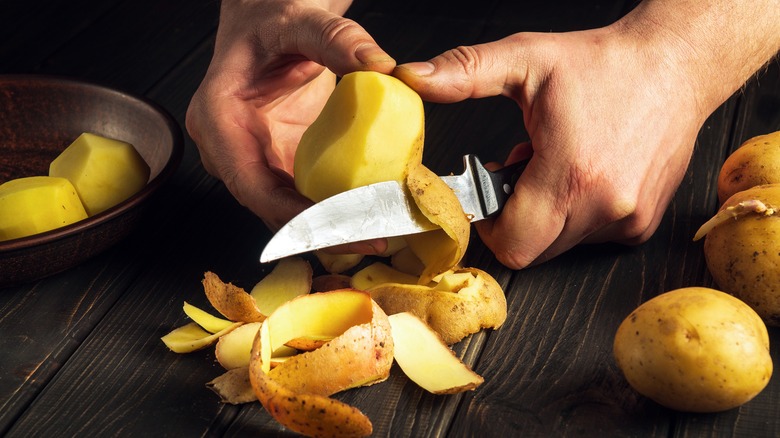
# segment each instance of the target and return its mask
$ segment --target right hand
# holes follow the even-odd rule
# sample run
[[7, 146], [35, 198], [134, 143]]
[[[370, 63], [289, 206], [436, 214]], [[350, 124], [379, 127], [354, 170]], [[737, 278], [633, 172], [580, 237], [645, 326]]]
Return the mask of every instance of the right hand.
[[396, 62], [381, 49], [364, 29], [354, 22], [341, 16], [348, 6], [348, 2], [331, 2], [334, 10], [328, 10], [316, 1], [297, 0], [289, 1], [272, 0], [258, 1], [224, 0], [222, 6], [213, 58], [203, 81], [191, 100], [186, 117], [187, 131], [197, 145], [205, 169], [223, 182], [237, 200], [261, 218], [270, 229], [276, 230], [312, 203], [295, 190], [292, 173], [294, 154], [302, 134], [320, 112], [335, 85], [335, 76], [358, 70], [372, 70], [384, 73], [391, 73]]

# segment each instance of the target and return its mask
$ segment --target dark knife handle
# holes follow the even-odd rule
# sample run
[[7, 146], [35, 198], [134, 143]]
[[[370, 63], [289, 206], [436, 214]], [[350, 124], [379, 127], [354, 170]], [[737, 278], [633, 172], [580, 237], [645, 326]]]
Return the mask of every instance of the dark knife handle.
[[481, 207], [486, 218], [497, 215], [503, 208], [508, 199], [514, 191], [515, 184], [526, 167], [528, 160], [523, 160], [505, 167], [496, 171], [491, 171], [485, 168], [476, 155], [470, 154], [463, 157], [467, 169], [471, 169], [477, 185]]

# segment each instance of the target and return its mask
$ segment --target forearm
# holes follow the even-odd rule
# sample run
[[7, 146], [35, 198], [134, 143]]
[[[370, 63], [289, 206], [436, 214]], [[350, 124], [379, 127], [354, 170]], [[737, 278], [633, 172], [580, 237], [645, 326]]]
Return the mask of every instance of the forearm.
[[707, 114], [712, 111], [736, 91], [758, 70], [780, 50], [780, 0], [753, 0], [749, 2], [736, 2], [732, 0], [646, 0], [615, 25], [621, 30], [639, 37], [637, 41], [654, 51], [653, 55], [668, 63], [670, 67], [689, 81], [700, 111]]

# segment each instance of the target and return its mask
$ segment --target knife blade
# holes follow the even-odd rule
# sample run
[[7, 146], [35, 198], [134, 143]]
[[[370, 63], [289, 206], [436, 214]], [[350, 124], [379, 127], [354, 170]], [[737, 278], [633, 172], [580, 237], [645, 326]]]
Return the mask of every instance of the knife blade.
[[[260, 262], [264, 263], [313, 250], [359, 241], [412, 234], [437, 229], [435, 225], [422, 217], [404, 184], [396, 181], [387, 181], [373, 184], [353, 189], [333, 196], [315, 204], [302, 212], [281, 228], [272, 238], [261, 253]], [[516, 182], [528, 162], [522, 161], [495, 171], [488, 171], [474, 154], [463, 156], [464, 172], [459, 175], [441, 176], [442, 180], [454, 191], [470, 221], [475, 222], [498, 214], [512, 193]]]

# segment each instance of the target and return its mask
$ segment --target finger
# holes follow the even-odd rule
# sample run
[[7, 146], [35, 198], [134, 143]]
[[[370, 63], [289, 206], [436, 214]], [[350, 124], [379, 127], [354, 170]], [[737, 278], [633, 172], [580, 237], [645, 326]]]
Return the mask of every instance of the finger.
[[510, 44], [510, 37], [496, 42], [471, 46], [461, 46], [448, 51], [426, 62], [417, 62], [402, 64], [396, 67], [393, 74], [419, 93], [425, 100], [443, 103], [457, 102], [470, 98], [476, 98], [500, 95], [510, 95], [517, 84], [523, 83], [524, 68], [513, 61], [522, 58], [522, 45]]
[[532, 158], [515, 186], [515, 191], [508, 200], [501, 214], [495, 220], [481, 221], [474, 224], [482, 240], [494, 253], [497, 259], [506, 266], [513, 269], [521, 269], [531, 264], [557, 239], [564, 227], [566, 219], [566, 211], [558, 205], [556, 193], [558, 184], [553, 183], [555, 177], [549, 178], [551, 174], [540, 159]]
[[299, 53], [311, 60], [320, 63], [338, 75], [342, 75], [359, 70], [370, 70], [388, 74], [392, 72], [396, 61], [382, 49], [368, 32], [354, 21], [323, 10], [315, 10], [303, 18], [300, 28], [293, 29], [282, 35], [282, 50], [287, 53]]

